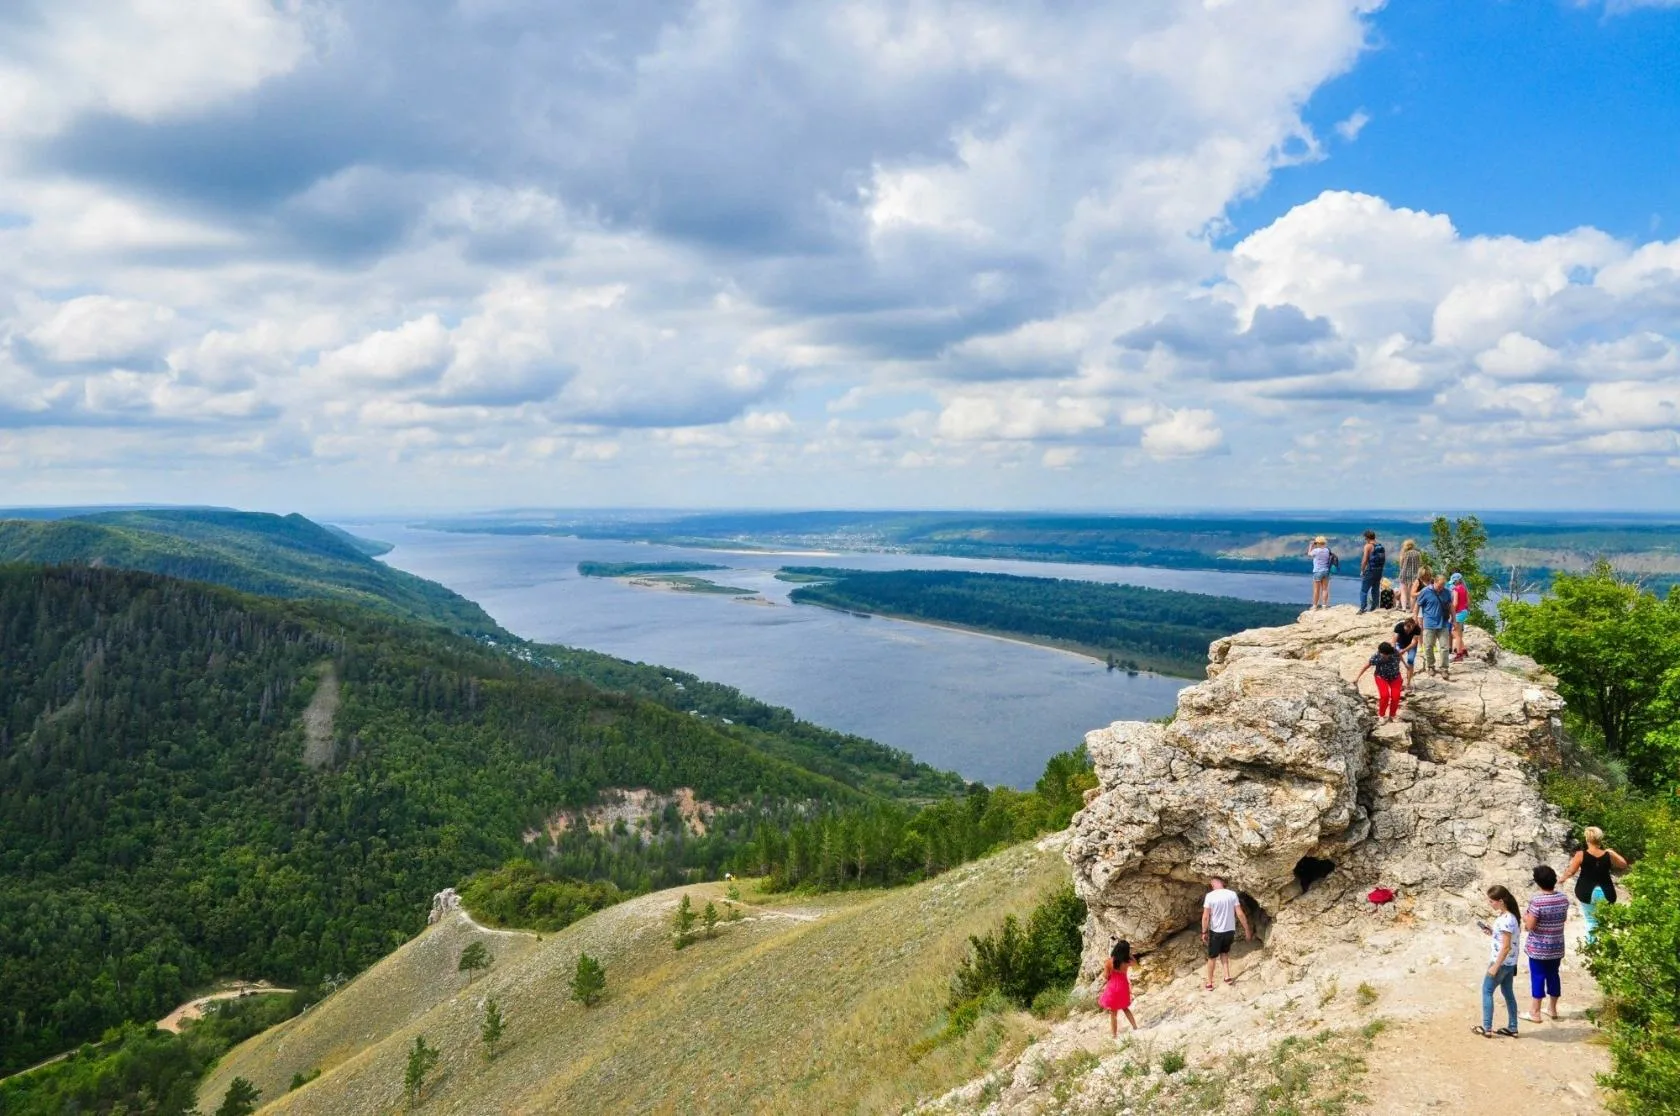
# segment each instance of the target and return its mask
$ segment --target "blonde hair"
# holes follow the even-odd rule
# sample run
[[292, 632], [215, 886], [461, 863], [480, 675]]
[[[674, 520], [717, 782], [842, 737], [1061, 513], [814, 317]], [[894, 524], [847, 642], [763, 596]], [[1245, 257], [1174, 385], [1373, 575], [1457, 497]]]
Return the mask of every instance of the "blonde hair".
[[1401, 548], [1402, 552], [1410, 551], [1416, 549], [1415, 539], [1407, 539], [1403, 541]]
[[1325, 536], [1320, 535], [1315, 537], [1313, 541], [1315, 545], [1322, 544], [1326, 544], [1327, 540]]
[[1585, 827], [1584, 834], [1585, 839], [1589, 844], [1602, 845], [1604, 838], [1604, 832], [1600, 827], [1594, 826]]

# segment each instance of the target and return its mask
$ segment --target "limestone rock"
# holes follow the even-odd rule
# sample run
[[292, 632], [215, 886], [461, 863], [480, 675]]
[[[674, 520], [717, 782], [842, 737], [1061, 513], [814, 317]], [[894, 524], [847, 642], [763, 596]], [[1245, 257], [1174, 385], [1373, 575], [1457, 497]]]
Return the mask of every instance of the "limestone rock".
[[447, 916], [461, 907], [461, 899], [454, 888], [447, 888], [435, 894], [428, 917], [428, 925], [436, 924]]
[[1211, 646], [1207, 681], [1182, 690], [1171, 724], [1120, 722], [1087, 735], [1100, 790], [1074, 819], [1066, 855], [1091, 914], [1086, 933], [1087, 971], [1098, 967], [1111, 939], [1122, 936], [1144, 951], [1197, 924], [1207, 877], [1220, 874], [1239, 892], [1282, 965], [1309, 940], [1308, 927], [1342, 927], [1371, 913], [1362, 894], [1380, 884], [1407, 894], [1409, 917], [1461, 912], [1489, 882], [1523, 883], [1531, 866], [1558, 850], [1568, 830], [1538, 794], [1531, 765], [1556, 761], [1563, 704], [1533, 661], [1509, 655], [1478, 629], [1468, 633], [1469, 658], [1444, 678], [1419, 671], [1397, 723], [1377, 724], [1370, 676], [1356, 689], [1351, 681], [1401, 616], [1388, 611], [1362, 616], [1345, 607], [1306, 613], [1295, 626], [1240, 632]]

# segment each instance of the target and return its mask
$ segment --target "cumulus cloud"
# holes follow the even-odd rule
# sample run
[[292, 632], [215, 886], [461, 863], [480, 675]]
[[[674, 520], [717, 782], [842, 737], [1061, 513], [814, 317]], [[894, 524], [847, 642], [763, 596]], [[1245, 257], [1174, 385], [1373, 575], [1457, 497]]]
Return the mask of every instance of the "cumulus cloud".
[[1141, 442], [1142, 450], [1152, 457], [1163, 460], [1198, 457], [1214, 452], [1222, 446], [1224, 438], [1211, 411], [1187, 408], [1170, 412], [1167, 416], [1144, 427]]
[[[1045, 473], [1044, 500], [1080, 471], [1133, 470], [1161, 481], [1163, 498], [1207, 456], [1228, 451], [1253, 461], [1246, 480], [1296, 476], [1288, 457], [1373, 435], [1343, 424], [1350, 410], [1380, 409], [1385, 429], [1430, 453], [1482, 423], [1485, 453], [1660, 463], [1680, 372], [1680, 241], [1633, 246], [1587, 227], [1536, 239], [1464, 236], [1445, 215], [1350, 191], [1328, 191], [1224, 248], [1227, 214], [1281, 166], [1336, 153], [1301, 117], [1308, 99], [1368, 50], [1375, 0], [1150, 0], [1110, 7], [1038, 3], [781, 5], [755, 0], [667, 5], [399, 4], [392, 0], [227, 0], [213, 5], [33, 3], [0, 15], [0, 419], [65, 477], [77, 470], [74, 444], [43, 457], [54, 431], [95, 425], [123, 433], [85, 451], [89, 477], [124, 460], [153, 463], [145, 432], [182, 454], [282, 471], [313, 457], [311, 478], [391, 462], [476, 476], [493, 498], [551, 498], [543, 469], [647, 479], [669, 462], [798, 501], [792, 467], [857, 484], [860, 503], [897, 498], [893, 469], [927, 474], [930, 503], [982, 499], [984, 467]], [[1351, 143], [1371, 120], [1363, 108], [1332, 128]]]

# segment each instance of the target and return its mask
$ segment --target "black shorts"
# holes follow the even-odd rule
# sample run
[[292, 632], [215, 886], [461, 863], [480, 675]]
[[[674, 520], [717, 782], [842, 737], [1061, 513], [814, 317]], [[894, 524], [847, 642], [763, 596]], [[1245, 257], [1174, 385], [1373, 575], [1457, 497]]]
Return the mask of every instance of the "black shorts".
[[1220, 932], [1210, 932], [1207, 942], [1207, 958], [1212, 959], [1230, 953], [1235, 937], [1235, 930]]

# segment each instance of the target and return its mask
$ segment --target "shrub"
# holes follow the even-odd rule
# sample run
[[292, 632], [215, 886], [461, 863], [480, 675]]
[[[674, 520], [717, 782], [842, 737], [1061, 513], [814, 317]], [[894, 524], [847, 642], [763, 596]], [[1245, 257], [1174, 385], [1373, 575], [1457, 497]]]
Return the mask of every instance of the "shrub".
[[1161, 1055], [1160, 1064], [1164, 1073], [1170, 1075], [1175, 1074], [1184, 1069], [1188, 1062], [1182, 1051], [1172, 1050]]
[[1673, 1116], [1680, 1111], [1680, 827], [1672, 819], [1651, 833], [1645, 856], [1629, 873], [1626, 900], [1599, 908], [1599, 931], [1586, 949], [1588, 964], [1603, 992], [1614, 1069], [1603, 1081], [1619, 1092], [1623, 1108], [1633, 1116]]
[[953, 1006], [996, 991], [1022, 1009], [1030, 1008], [1041, 994], [1050, 989], [1067, 989], [1078, 975], [1082, 943], [1082, 931], [1086, 915], [1085, 905], [1068, 885], [1048, 895], [1031, 914], [1024, 930], [1015, 916], [1008, 916], [996, 931], [970, 938], [970, 951], [955, 973], [950, 1001]]
[[[1596, 824], [1605, 831], [1605, 844], [1634, 861], [1644, 856], [1652, 833], [1674, 825], [1673, 813], [1667, 800], [1662, 796], [1649, 794], [1624, 786], [1617, 786], [1591, 776], [1552, 774], [1543, 780], [1543, 791], [1547, 800], [1559, 806], [1566, 816], [1583, 824]], [[1580, 838], [1580, 824], [1575, 837]]]

